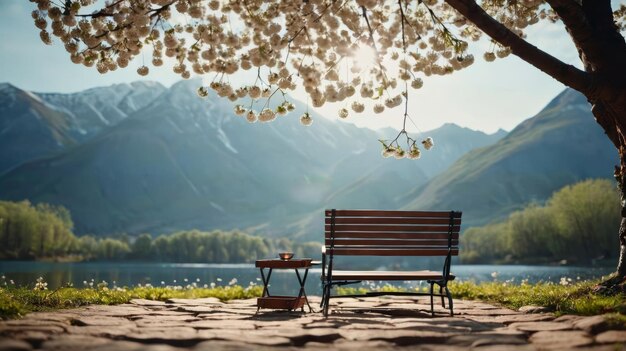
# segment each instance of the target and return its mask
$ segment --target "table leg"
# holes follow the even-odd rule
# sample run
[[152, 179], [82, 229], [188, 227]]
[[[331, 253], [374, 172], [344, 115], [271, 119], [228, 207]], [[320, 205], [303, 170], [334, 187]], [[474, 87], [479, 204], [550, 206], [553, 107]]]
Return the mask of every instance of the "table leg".
[[263, 282], [263, 288], [262, 297], [271, 296], [269, 292], [269, 288], [268, 287], [270, 279], [272, 272], [272, 268], [269, 268], [267, 278], [264, 273], [264, 268], [260, 268], [261, 277]]
[[[309, 309], [309, 312], [313, 312], [313, 310], [309, 303], [307, 295], [306, 296], [305, 285], [308, 274], [309, 269], [305, 267], [305, 272], [302, 279], [300, 276], [298, 269], [295, 269], [298, 280], [300, 284], [300, 289], [298, 297], [298, 299], [304, 295], [305, 301]], [[302, 307], [302, 311], [304, 311], [304, 307]]]
[[[264, 273], [264, 268], [260, 268], [260, 271], [263, 284], [263, 288], [262, 297], [270, 296], [269, 290], [268, 286], [272, 271], [272, 268], [269, 268], [267, 278]], [[257, 314], [260, 309], [260, 307], [257, 307]]]

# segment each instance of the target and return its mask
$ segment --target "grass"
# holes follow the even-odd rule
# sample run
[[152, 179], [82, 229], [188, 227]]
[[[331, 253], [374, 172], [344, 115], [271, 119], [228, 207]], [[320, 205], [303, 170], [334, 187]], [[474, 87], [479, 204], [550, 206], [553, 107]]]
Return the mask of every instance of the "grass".
[[455, 282], [451, 284], [450, 290], [455, 298], [479, 300], [495, 303], [515, 309], [528, 305], [544, 306], [553, 311], [557, 315], [567, 314], [586, 315], [593, 315], [609, 313], [626, 314], [626, 297], [622, 295], [606, 296], [592, 292], [593, 288], [600, 281], [584, 281], [574, 283], [561, 284], [540, 282], [535, 284], [512, 284], [504, 282], [489, 282], [478, 284], [471, 282]]
[[64, 287], [54, 290], [45, 290], [26, 287], [6, 287], [0, 288], [0, 319], [18, 318], [29, 312], [53, 310], [67, 308], [72, 308], [91, 304], [112, 305], [126, 303], [133, 299], [137, 298], [164, 301], [173, 298], [199, 298], [214, 297], [224, 301], [235, 299], [245, 299], [260, 296], [262, 292], [262, 287], [258, 286], [243, 287], [238, 285], [230, 285], [204, 288], [191, 286], [184, 287], [178, 286], [157, 287], [147, 286], [140, 286], [129, 288], [110, 288], [103, 286], [82, 288]]
[[[50, 291], [41, 277], [33, 287], [19, 287], [5, 283], [4, 287], [0, 288], [0, 319], [17, 318], [29, 312], [70, 308], [93, 304], [111, 305], [125, 303], [135, 298], [164, 301], [173, 298], [199, 298], [214, 297], [224, 301], [234, 299], [256, 298], [262, 294], [262, 287], [255, 285], [245, 287], [233, 284], [225, 286], [207, 286], [201, 287], [196, 285], [155, 287], [151, 286], [119, 287], [109, 288], [106, 284], [88, 285], [84, 288], [64, 287]], [[450, 283], [450, 289], [454, 298], [477, 300], [493, 303], [515, 309], [528, 305], [546, 306], [557, 315], [567, 314], [586, 315], [608, 314], [610, 322], [626, 328], [626, 296], [622, 294], [606, 296], [592, 292], [599, 280], [573, 282], [564, 278], [559, 283], [542, 282], [531, 285], [523, 281], [519, 284], [497, 281], [480, 283], [455, 281]], [[336, 289], [338, 294], [362, 294], [368, 291], [365, 287], [344, 287]], [[410, 291], [406, 288], [400, 288], [388, 285], [382, 285], [369, 290], [382, 291]], [[426, 287], [414, 289], [425, 293]]]

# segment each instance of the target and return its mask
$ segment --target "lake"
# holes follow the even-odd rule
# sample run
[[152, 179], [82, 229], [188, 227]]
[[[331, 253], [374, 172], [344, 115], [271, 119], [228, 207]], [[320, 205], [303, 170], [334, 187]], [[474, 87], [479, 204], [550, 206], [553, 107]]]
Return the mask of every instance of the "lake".
[[[130, 286], [140, 284], [183, 286], [194, 284], [201, 286], [207, 284], [228, 285], [234, 278], [239, 285], [261, 284], [259, 270], [252, 264], [205, 264], [110, 262], [62, 263], [22, 261], [0, 261], [0, 275], [4, 276], [7, 283], [11, 280], [18, 285], [33, 285], [36, 279], [41, 276], [49, 284], [49, 288], [53, 289], [69, 282], [79, 288], [91, 282], [95, 284], [105, 281], [110, 286]], [[615, 267], [577, 267], [555, 266], [501, 265], [452, 265], [452, 271], [461, 280], [472, 280], [478, 282], [494, 280], [493, 271], [498, 281], [505, 281], [513, 279], [513, 283], [517, 283], [526, 278], [531, 283], [542, 281], [559, 282], [562, 277], [570, 278], [574, 281], [597, 278], [612, 272]], [[294, 293], [299, 285], [293, 271], [275, 270], [272, 274], [271, 283], [272, 293]], [[310, 270], [306, 286], [307, 292], [312, 295], [321, 295], [320, 281], [321, 269], [317, 268]], [[405, 286], [414, 286], [419, 283], [404, 283]], [[4, 284], [1, 278], [0, 284]]]

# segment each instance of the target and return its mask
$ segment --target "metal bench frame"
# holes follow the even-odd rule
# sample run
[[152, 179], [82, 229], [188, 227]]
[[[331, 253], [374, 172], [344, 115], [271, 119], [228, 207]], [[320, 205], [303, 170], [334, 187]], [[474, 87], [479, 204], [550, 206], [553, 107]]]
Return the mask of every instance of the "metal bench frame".
[[[323, 310], [324, 317], [327, 317], [331, 298], [361, 297], [368, 296], [397, 295], [426, 296], [430, 296], [431, 314], [434, 317], [434, 297], [437, 296], [441, 297], [442, 307], [446, 308], [444, 298], [447, 297], [451, 317], [454, 315], [453, 308], [453, 302], [451, 294], [448, 288], [448, 282], [455, 278], [450, 274], [451, 258], [452, 255], [458, 255], [458, 232], [460, 229], [460, 222], [462, 213], [458, 211], [449, 211], [449, 219], [447, 235], [447, 252], [442, 271], [441, 279], [433, 280], [426, 280], [430, 286], [429, 293], [417, 292], [369, 292], [365, 294], [341, 295], [331, 295], [332, 287], [358, 283], [364, 280], [373, 280], [364, 275], [364, 279], [360, 280], [333, 280], [333, 264], [335, 255], [343, 255], [350, 256], [350, 253], [342, 254], [338, 254], [335, 246], [336, 234], [336, 219], [338, 210], [333, 209], [331, 210], [326, 210], [326, 218], [330, 213], [330, 236], [325, 235], [325, 243], [322, 249], [322, 298], [320, 306]], [[386, 253], [383, 256], [445, 256], [440, 254], [427, 255], [429, 254], [410, 255], [405, 252], [397, 255]], [[374, 212], [383, 213], [387, 212], [400, 213], [404, 211], [358, 210], [346, 210], [350, 212]], [[458, 226], [455, 243], [457, 245], [453, 245], [453, 237], [456, 224]], [[434, 287], [436, 284], [439, 288], [439, 294], [434, 293]], [[422, 281], [426, 279], [402, 279], [407, 280]], [[419, 212], [427, 214], [435, 212], [424, 211]], [[405, 211], [408, 213], [417, 211]], [[367, 249], [373, 247], [364, 246]], [[454, 222], [458, 219], [458, 223]]]

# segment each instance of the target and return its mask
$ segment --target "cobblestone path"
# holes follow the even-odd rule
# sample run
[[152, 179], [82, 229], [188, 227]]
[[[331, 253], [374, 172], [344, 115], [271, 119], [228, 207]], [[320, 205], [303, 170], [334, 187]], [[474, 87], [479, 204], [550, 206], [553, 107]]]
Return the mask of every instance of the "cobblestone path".
[[[264, 310], [256, 314], [255, 299], [224, 302], [212, 298], [191, 300], [173, 299], [165, 302], [134, 300], [129, 304], [113, 306], [93, 306], [63, 311], [32, 313], [19, 320], [0, 321], [0, 350], [130, 350], [172, 351], [177, 350], [262, 350], [279, 348], [283, 350], [324, 350], [328, 349], [353, 350], [490, 350], [626, 350], [626, 331], [612, 330], [604, 317], [555, 316], [536, 307], [529, 306], [516, 311], [476, 301], [455, 301], [455, 316], [451, 317], [439, 306], [435, 317], [430, 316], [427, 298], [397, 297], [374, 297], [359, 299], [350, 298], [333, 300], [329, 318], [325, 318], [319, 313], [310, 313]], [[319, 302], [319, 298], [312, 297], [312, 302]]]

